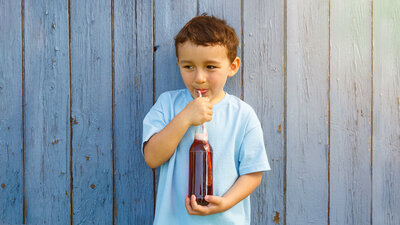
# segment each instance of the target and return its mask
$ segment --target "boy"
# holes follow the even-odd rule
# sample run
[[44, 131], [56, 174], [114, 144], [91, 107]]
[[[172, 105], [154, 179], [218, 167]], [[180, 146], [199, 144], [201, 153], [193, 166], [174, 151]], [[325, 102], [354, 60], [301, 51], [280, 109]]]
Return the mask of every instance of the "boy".
[[[177, 60], [186, 89], [167, 92], [162, 94], [146, 116], [143, 122], [143, 152], [146, 163], [152, 168], [160, 167], [160, 176], [158, 184], [155, 219], [153, 225], [170, 225], [215, 224], [219, 225], [230, 224], [246, 225], [250, 223], [250, 201], [249, 196], [261, 182], [262, 172], [270, 169], [264, 147], [261, 125], [252, 107], [235, 97], [223, 91], [227, 78], [235, 75], [239, 69], [240, 59], [236, 57], [238, 42], [236, 32], [221, 19], [203, 14], [194, 18], [185, 25], [175, 38], [175, 44]], [[188, 196], [189, 150], [194, 138], [194, 126], [206, 123], [210, 142], [213, 149], [213, 185], [214, 195], [204, 198], [210, 203], [206, 206], [198, 205], [194, 196]], [[202, 92], [202, 97], [198, 97], [198, 92]]]

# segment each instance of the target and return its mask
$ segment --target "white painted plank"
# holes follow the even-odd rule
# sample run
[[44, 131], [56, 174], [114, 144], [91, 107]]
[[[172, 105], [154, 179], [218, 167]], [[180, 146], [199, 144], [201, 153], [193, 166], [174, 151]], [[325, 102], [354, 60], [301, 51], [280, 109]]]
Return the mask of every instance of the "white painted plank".
[[252, 0], [243, 2], [243, 28], [244, 54], [242, 60], [244, 79], [243, 83], [244, 87], [244, 100], [252, 106], [256, 112], [261, 122], [264, 133], [264, 141], [270, 164], [272, 171], [264, 172], [262, 184], [251, 195], [252, 224], [263, 224], [268, 225], [284, 223], [284, 190], [283, 186], [284, 182], [284, 158], [283, 139], [284, 130], [283, 121], [284, 63], [283, 59], [284, 55], [283, 16], [284, 9], [283, 1], [268, 1]]
[[373, 187], [372, 224], [377, 225], [391, 225], [400, 224], [400, 193], [399, 189], [400, 185], [400, 1], [381, 0], [373, 2], [373, 41], [374, 45], [373, 54], [373, 146], [372, 150], [373, 154], [373, 169], [372, 173], [373, 179]]
[[330, 109], [331, 113], [330, 166], [330, 225], [339, 225], [370, 224], [371, 202], [371, 168], [370, 164], [371, 116], [371, 0], [357, 0], [351, 1], [340, 0], [331, 2], [331, 81], [331, 91], [330, 95], [331, 103]]
[[287, 4], [287, 161], [286, 224], [312, 225], [328, 224], [328, 161], [329, 127], [328, 123], [329, 113], [328, 109], [329, 101], [328, 95], [329, 87], [329, 2], [316, 0], [312, 1], [302, 0], [303, 1], [289, 0]]

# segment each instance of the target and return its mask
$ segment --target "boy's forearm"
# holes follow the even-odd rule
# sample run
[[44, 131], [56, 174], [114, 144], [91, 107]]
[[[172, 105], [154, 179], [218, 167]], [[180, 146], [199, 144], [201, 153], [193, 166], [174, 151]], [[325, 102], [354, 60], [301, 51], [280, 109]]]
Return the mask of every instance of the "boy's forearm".
[[236, 182], [234, 184], [223, 197], [225, 199], [226, 203], [226, 210], [230, 209], [231, 208], [238, 203], [250, 195], [257, 187], [261, 183], [262, 177], [262, 172], [254, 172], [256, 173], [247, 174], [240, 176]]
[[179, 143], [189, 127], [190, 127], [190, 123], [186, 120], [184, 115], [184, 111], [182, 111], [173, 118], [170, 123], [159, 132], [152, 136], [146, 143], [144, 147], [145, 162], [152, 168], [155, 168], [161, 165], [165, 162], [171, 157]]

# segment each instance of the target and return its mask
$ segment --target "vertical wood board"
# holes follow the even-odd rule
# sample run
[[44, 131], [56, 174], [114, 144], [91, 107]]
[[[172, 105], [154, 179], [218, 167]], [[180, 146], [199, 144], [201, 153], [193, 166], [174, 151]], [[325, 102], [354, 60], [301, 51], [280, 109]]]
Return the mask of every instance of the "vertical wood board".
[[23, 220], [23, 174], [22, 133], [23, 129], [22, 118], [22, 84], [21, 80], [22, 72], [21, 10], [21, 3], [17, 1], [10, 1], [0, 0], [0, 223], [13, 224], [22, 224]]
[[283, 26], [283, 1], [269, 2], [253, 0], [243, 2], [243, 48], [244, 52], [242, 60], [244, 80], [243, 79], [244, 91], [243, 96], [245, 101], [253, 107], [259, 117], [264, 133], [264, 141], [270, 165], [272, 170], [263, 174], [263, 180], [260, 186], [251, 195], [251, 224], [284, 224], [283, 185], [284, 181], [283, 158], [283, 87], [284, 78], [283, 73], [284, 69], [283, 60], [284, 53]]
[[331, 31], [331, 53], [330, 57], [331, 69], [330, 81], [331, 87], [330, 97], [331, 101], [330, 108], [331, 115], [330, 181], [330, 225], [339, 225], [370, 224], [371, 200], [371, 169], [370, 165], [371, 121], [371, 1], [367, 0], [348, 1], [343, 0], [339, 1], [331, 1], [330, 23]]
[[181, 28], [191, 19], [196, 16], [197, 10], [197, 5], [196, 0], [178, 0], [170, 2], [159, 0], [155, 0], [154, 12], [155, 14], [155, 33], [154, 60], [155, 66], [155, 85], [154, 89], [156, 100], [159, 95], [166, 91], [185, 88], [184, 84], [181, 77], [179, 68], [177, 64], [174, 43], [174, 38]]
[[114, 89], [115, 103], [115, 110], [114, 114], [115, 120], [115, 176], [116, 203], [114, 211], [116, 212], [115, 224], [152, 224], [153, 216], [153, 172], [145, 163], [141, 153], [142, 121], [145, 115], [152, 105], [153, 93], [153, 10], [151, 1], [139, 0], [135, 2], [119, 0], [114, 5], [114, 45], [115, 85]]
[[113, 148], [112, 143], [113, 139], [112, 114], [112, 79], [111, 31], [111, 1], [101, 1], [89, 2], [72, 0], [70, 4], [71, 18], [71, 25], [72, 91], [72, 118], [73, 192], [73, 224], [113, 224]]
[[377, 225], [391, 225], [400, 224], [400, 193], [399, 189], [400, 185], [400, 2], [386, 0], [384, 1], [374, 1], [373, 6], [373, 115], [373, 146], [372, 150], [373, 156], [372, 166], [373, 186], [372, 224]]
[[26, 223], [39, 224], [70, 224], [70, 187], [69, 164], [70, 142], [69, 117], [69, 69], [68, 46], [68, 7], [66, 1], [38, 2], [25, 1], [24, 37], [25, 55], [25, 80], [24, 84], [25, 104], [24, 112], [25, 116], [25, 173]]
[[287, 224], [328, 224], [328, 148], [329, 138], [328, 115], [329, 67], [329, 1], [315, 1], [288, 1], [287, 6], [287, 180], [286, 207], [287, 211], [286, 220]]

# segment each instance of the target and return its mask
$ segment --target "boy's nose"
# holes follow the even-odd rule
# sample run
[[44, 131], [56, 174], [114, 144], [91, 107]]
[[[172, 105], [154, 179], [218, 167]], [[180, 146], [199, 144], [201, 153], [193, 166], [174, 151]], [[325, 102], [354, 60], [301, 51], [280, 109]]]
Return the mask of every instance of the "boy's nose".
[[206, 75], [204, 71], [200, 70], [198, 70], [196, 74], [196, 75], [195, 79], [196, 83], [205, 83], [206, 81]]

